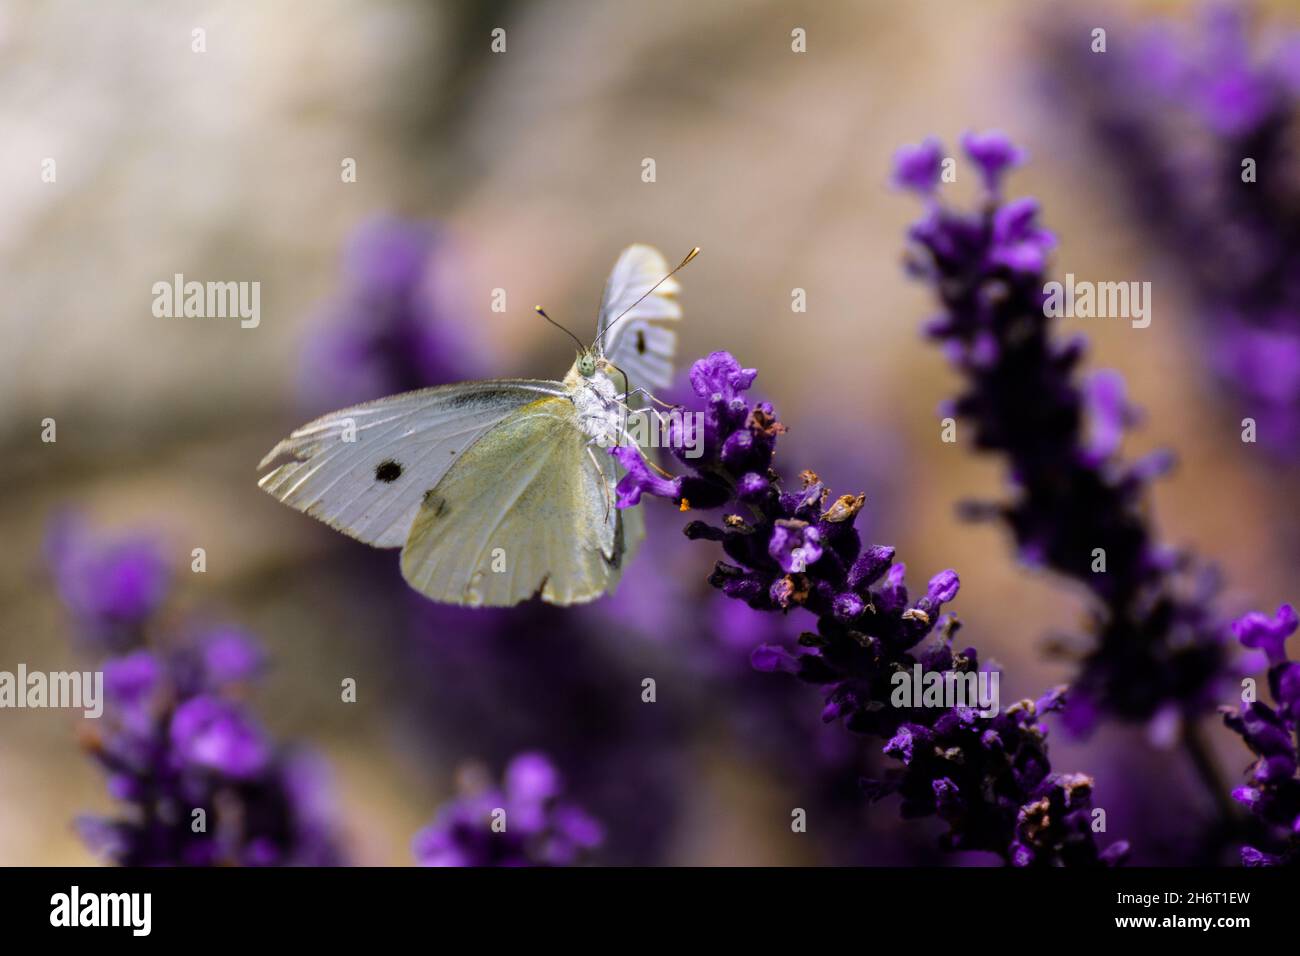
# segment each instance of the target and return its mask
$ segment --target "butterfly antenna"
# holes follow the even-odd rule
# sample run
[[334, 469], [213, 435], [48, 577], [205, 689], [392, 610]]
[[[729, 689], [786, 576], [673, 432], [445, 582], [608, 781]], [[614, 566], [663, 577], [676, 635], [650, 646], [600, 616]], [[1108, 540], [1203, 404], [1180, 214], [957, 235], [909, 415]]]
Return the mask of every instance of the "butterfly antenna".
[[536, 305], [534, 310], [548, 322], [563, 331], [573, 339], [581, 351], [585, 352], [587, 349], [579, 338], [573, 333], [565, 327], [551, 318], [540, 305]]
[[598, 336], [593, 346], [599, 342], [601, 353], [604, 349], [604, 337], [613, 326], [651, 294], [660, 286], [694, 259], [700, 253], [700, 247], [694, 247], [677, 266], [657, 282], [633, 303], [621, 312]]

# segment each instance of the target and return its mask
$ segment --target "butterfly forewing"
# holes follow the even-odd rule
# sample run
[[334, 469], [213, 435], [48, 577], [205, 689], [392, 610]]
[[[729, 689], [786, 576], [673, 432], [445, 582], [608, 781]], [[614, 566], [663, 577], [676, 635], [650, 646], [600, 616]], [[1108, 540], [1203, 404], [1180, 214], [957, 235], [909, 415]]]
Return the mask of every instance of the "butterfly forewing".
[[258, 485], [281, 501], [375, 547], [401, 547], [406, 541], [424, 496], [477, 440], [510, 414], [538, 399], [564, 394], [561, 383], [536, 380], [497, 380], [443, 386], [397, 395], [334, 412], [298, 429], [276, 446], [261, 463], [262, 469], [282, 458], [289, 458], [261, 478]]

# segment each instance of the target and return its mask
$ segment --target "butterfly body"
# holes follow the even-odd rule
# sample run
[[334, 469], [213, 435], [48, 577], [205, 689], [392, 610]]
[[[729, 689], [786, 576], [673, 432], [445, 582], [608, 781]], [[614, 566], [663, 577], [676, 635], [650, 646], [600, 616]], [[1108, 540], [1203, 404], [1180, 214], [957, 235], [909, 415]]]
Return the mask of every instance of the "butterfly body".
[[[327, 415], [295, 431], [268, 453], [261, 467], [280, 461], [258, 484], [276, 498], [373, 547], [402, 548], [401, 572], [410, 585], [434, 601], [471, 606], [508, 606], [533, 597], [561, 606], [593, 600], [616, 587], [625, 561], [645, 532], [639, 510], [614, 508], [614, 489], [621, 471], [606, 449], [624, 440], [629, 367], [644, 369], [651, 384], [670, 376], [675, 334], [662, 325], [680, 318], [675, 281], [663, 279], [663, 257], [647, 246], [631, 246], [620, 257], [605, 289], [595, 345], [581, 352], [563, 380], [492, 380], [434, 387], [378, 400]], [[632, 319], [620, 328], [616, 315]]]
[[594, 442], [606, 448], [618, 443], [624, 423], [624, 412], [620, 397], [621, 391], [616, 385], [610, 370], [599, 367], [589, 375], [582, 375], [577, 361], [562, 382], [577, 413], [580, 428]]

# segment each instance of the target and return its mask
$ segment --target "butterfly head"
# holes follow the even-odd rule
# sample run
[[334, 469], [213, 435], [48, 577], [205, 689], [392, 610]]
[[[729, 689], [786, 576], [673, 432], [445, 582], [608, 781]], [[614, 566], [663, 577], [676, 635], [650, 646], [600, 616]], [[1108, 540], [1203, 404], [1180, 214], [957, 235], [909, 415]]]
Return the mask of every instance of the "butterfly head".
[[580, 375], [584, 378], [590, 378], [596, 373], [598, 366], [598, 360], [595, 351], [588, 349], [578, 353], [576, 363], [576, 367]]

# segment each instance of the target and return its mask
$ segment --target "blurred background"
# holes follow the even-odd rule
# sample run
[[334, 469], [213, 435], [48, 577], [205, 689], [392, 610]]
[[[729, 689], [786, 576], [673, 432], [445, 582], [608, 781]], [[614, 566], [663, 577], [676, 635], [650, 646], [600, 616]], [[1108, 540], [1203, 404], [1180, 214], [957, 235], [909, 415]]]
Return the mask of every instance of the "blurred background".
[[[432, 607], [401, 585], [396, 552], [374, 552], [276, 503], [256, 488], [256, 462], [282, 435], [322, 411], [418, 385], [485, 376], [559, 377], [573, 360], [570, 341], [532, 314], [533, 304], [586, 335], [609, 267], [625, 244], [648, 241], [674, 262], [696, 244], [704, 251], [683, 274], [682, 364], [724, 347], [760, 372], [757, 387], [790, 429], [779, 454], [790, 474], [812, 467], [839, 492], [866, 492], [865, 536], [897, 547], [916, 586], [944, 567], [960, 571], [963, 636], [1004, 667], [1003, 701], [1036, 696], [1071, 672], [1042, 653], [1044, 637], [1076, 625], [1085, 605], [1069, 586], [1018, 566], [1002, 528], [959, 521], [955, 503], [1004, 492], [1001, 464], [940, 440], [938, 407], [958, 382], [919, 331], [934, 305], [899, 267], [916, 202], [888, 185], [892, 151], [934, 133], [952, 145], [965, 129], [1002, 129], [1030, 151], [1012, 191], [1037, 196], [1060, 243], [1053, 271], [1097, 279], [1154, 281], [1152, 326], [1093, 320], [1089, 366], [1120, 369], [1146, 418], [1125, 451], [1173, 448], [1181, 464], [1155, 491], [1152, 511], [1168, 544], [1195, 549], [1222, 568], [1230, 611], [1296, 599], [1295, 448], [1241, 444], [1237, 396], [1216, 367], [1196, 285], [1130, 201], [1123, 144], [1100, 144], [1088, 118], [1108, 103], [1079, 101], [1069, 51], [1103, 25], [1117, 51], [1156, 19], [1204, 31], [1200, 9], [1186, 3], [1047, 4], [1033, 0], [806, 3], [659, 3], [183, 2], [149, 7], [13, 0], [0, 8], [0, 258], [5, 290], [0, 316], [0, 670], [82, 668], [115, 648], [94, 625], [125, 615], [149, 642], [203, 642], [214, 628], [236, 628], [262, 649], [259, 676], [239, 698], [273, 739], [312, 751], [325, 771], [318, 795], [344, 858], [360, 864], [412, 864], [412, 838], [449, 798], [499, 776], [515, 754], [542, 752], [601, 833], [584, 841], [596, 862], [701, 864], [938, 863], [935, 820], [901, 824], [891, 802], [867, 807], [855, 782], [885, 763], [876, 745], [820, 723], [816, 690], [749, 669], [753, 645], [798, 634], [800, 626], [721, 605], [703, 581], [716, 554], [681, 538], [682, 519], [661, 500], [646, 502], [650, 538], [614, 597], [582, 609], [463, 612]], [[123, 813], [77, 717], [46, 710], [0, 712], [0, 864], [87, 864], [96, 861], [74, 819]], [[1092, 774], [1113, 835], [1133, 840], [1136, 862], [1173, 863], [1209, 806], [1180, 754], [1163, 752], [1146, 728], [1107, 726], [1084, 741], [1053, 731], [1053, 765]], [[261, 322], [154, 317], [152, 285], [179, 272], [189, 280], [261, 282]], [[1294, 2], [1252, 6], [1250, 42], [1265, 57], [1300, 21]], [[1236, 740], [1212, 728], [1225, 775], [1234, 782], [1249, 759]], [[808, 834], [790, 832], [794, 807], [808, 810]], [[641, 702], [642, 678], [656, 678], [657, 702]], [[342, 679], [356, 679], [356, 703], [340, 701]], [[792, 289], [806, 290], [807, 313], [791, 312]], [[792, 29], [806, 29], [807, 53], [792, 52]], [[1213, 135], [1190, 123], [1187, 150]], [[43, 419], [57, 422], [57, 442], [42, 442]], [[192, 571], [192, 549], [205, 549], [206, 571]], [[77, 521], [74, 541], [53, 531]]]

